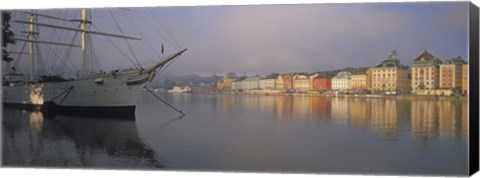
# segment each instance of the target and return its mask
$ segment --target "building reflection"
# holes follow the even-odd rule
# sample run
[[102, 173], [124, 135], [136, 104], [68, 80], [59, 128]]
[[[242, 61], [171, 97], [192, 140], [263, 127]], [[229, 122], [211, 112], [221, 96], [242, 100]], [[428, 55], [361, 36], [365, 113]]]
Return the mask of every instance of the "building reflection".
[[413, 137], [422, 140], [429, 140], [437, 136], [442, 139], [456, 140], [458, 136], [463, 138], [461, 139], [466, 139], [468, 132], [468, 102], [448, 99], [445, 100], [439, 99], [437, 100], [413, 100], [411, 110], [412, 108], [411, 117], [412, 121], [411, 124]]
[[311, 108], [310, 101], [311, 97], [300, 96], [298, 97], [293, 97], [292, 107], [293, 111], [293, 116], [297, 122], [308, 120], [311, 118], [310, 112]]
[[437, 101], [439, 121], [439, 136], [444, 139], [453, 139], [455, 136], [459, 126], [456, 121], [456, 120], [460, 118], [460, 112], [458, 103], [453, 103], [450, 101]]
[[411, 111], [411, 120], [412, 118], [411, 125], [412, 133], [413, 137], [419, 139], [424, 140], [428, 140], [434, 137], [435, 133], [437, 129], [439, 115], [435, 100], [412, 100]]
[[293, 103], [292, 105], [292, 97], [283, 97], [279, 96], [281, 97], [275, 97], [274, 106], [274, 113], [275, 117], [279, 120], [283, 120], [288, 117], [291, 117]]
[[348, 101], [348, 98], [342, 98], [336, 97], [331, 100], [331, 114], [332, 122], [336, 124], [342, 125], [346, 125], [347, 124], [350, 117]]
[[461, 128], [461, 134], [460, 134], [463, 140], [464, 138], [464, 140], [468, 139], [468, 132], [469, 130], [468, 125], [469, 111], [469, 107], [468, 102], [461, 102], [460, 106], [461, 108], [461, 122], [460, 126]]
[[370, 129], [390, 140], [395, 140], [401, 133], [399, 132], [411, 131], [411, 135], [416, 139], [425, 140], [438, 136], [442, 139], [457, 139], [457, 137], [467, 138], [468, 132], [468, 102], [449, 99], [393, 99], [371, 98], [341, 97], [317, 97], [295, 96], [222, 96], [223, 111], [228, 115], [234, 113], [239, 114], [258, 113], [266, 119], [272, 119], [281, 124], [304, 123], [313, 121], [316, 122], [320, 120], [330, 119], [333, 124], [350, 127], [362, 127]]
[[378, 132], [387, 137], [387, 139], [395, 139], [397, 135], [398, 120], [397, 101], [392, 99], [374, 99], [368, 102], [371, 106], [369, 107], [370, 121], [370, 125], [372, 129]]
[[362, 99], [356, 98], [349, 102], [349, 106], [351, 115], [351, 124], [358, 126], [366, 126], [368, 122], [367, 112], [367, 106], [371, 106], [369, 105], [367, 105], [367, 101], [366, 99]]
[[217, 103], [221, 103], [222, 109], [225, 114], [233, 114], [233, 113], [238, 111], [239, 107], [238, 109], [236, 105], [237, 101], [237, 96], [234, 96], [224, 95], [220, 97], [217, 97]]
[[329, 98], [323, 97], [311, 97], [310, 104], [311, 102], [311, 114], [315, 117], [321, 119], [326, 119], [331, 117], [331, 102]]

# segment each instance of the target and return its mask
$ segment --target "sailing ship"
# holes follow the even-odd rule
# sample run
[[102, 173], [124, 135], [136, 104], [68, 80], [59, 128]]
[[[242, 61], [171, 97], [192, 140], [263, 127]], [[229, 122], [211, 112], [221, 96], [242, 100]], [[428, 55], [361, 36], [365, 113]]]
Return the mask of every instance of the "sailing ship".
[[[53, 16], [35, 11], [19, 11], [19, 13], [24, 13], [28, 14], [28, 21], [22, 20], [15, 20], [14, 23], [21, 24], [26, 24], [28, 27], [27, 35], [23, 37], [14, 36], [14, 40], [22, 42], [29, 45], [29, 76], [14, 70], [15, 66], [11, 67], [9, 62], [5, 65], [9, 68], [4, 72], [3, 81], [3, 102], [5, 106], [9, 106], [33, 109], [39, 109], [45, 112], [49, 112], [53, 111], [68, 114], [74, 114], [115, 117], [121, 117], [134, 118], [137, 97], [146, 84], [152, 81], [158, 71], [166, 67], [171, 62], [187, 50], [186, 48], [180, 49], [175, 53], [157, 59], [147, 67], [140, 67], [120, 70], [118, 69], [107, 72], [102, 71], [94, 73], [87, 70], [87, 39], [88, 35], [99, 35], [107, 37], [119, 38], [127, 40], [141, 40], [141, 38], [118, 34], [94, 31], [88, 27], [92, 24], [90, 12], [85, 9], [81, 9], [81, 19], [66, 19]], [[34, 50], [37, 49], [36, 53], [40, 53], [39, 47], [35, 48], [33, 44], [57, 45], [69, 47], [81, 47], [82, 69], [79, 75], [75, 78], [66, 78], [60, 75], [46, 74], [34, 77], [33, 66], [35, 58]], [[77, 32], [81, 34], [81, 45], [60, 42], [40, 40], [37, 37], [39, 28], [44, 28]], [[79, 28], [56, 25], [38, 21], [38, 16], [53, 21], [63, 21], [79, 23]], [[163, 56], [164, 47], [162, 42], [161, 48]]]

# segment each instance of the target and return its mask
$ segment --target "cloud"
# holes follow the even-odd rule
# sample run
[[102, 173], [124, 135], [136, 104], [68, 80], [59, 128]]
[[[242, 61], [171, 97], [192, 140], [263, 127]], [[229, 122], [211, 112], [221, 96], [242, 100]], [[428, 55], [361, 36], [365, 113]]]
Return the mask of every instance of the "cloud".
[[208, 65], [222, 64], [216, 68], [222, 72], [243, 70], [249, 73], [263, 73], [273, 71], [298, 71], [326, 69], [332, 67], [342, 67], [352, 62], [352, 57], [356, 55], [355, 48], [366, 46], [365, 51], [379, 41], [379, 39], [388, 40], [388, 35], [406, 28], [407, 19], [391, 12], [378, 10], [374, 11], [366, 6], [359, 7], [346, 5], [276, 5], [274, 6], [239, 6], [230, 9], [219, 17], [211, 18], [216, 20], [211, 30], [215, 37], [206, 41], [219, 41], [217, 42], [208, 42], [204, 45], [199, 45], [194, 42], [192, 46], [201, 46], [201, 50], [212, 52], [206, 53], [193, 54]]
[[[171, 36], [189, 50], [165, 71], [175, 74], [195, 73], [204, 75], [213, 73], [222, 74], [228, 72], [255, 74], [266, 74], [272, 72], [313, 72], [347, 67], [374, 66], [384, 59], [391, 50], [398, 50], [402, 63], [408, 64], [426, 48], [442, 60], [452, 56], [462, 56], [466, 58], [467, 44], [467, 3], [461, 1], [455, 3], [385, 3], [285, 5], [228, 6], [140, 8], [131, 11], [115, 10], [112, 12], [123, 14], [117, 19], [119, 23], [127, 26], [122, 33], [137, 36], [137, 29], [143, 33], [144, 41], [131, 43], [137, 58], [143, 63], [154, 60], [156, 56], [152, 49], [159, 49], [164, 43], [167, 53], [173, 52], [173, 47], [149, 25], [146, 25], [145, 20], [154, 25], [158, 25], [152, 15], [156, 16], [169, 30]], [[106, 48], [112, 45], [102, 37], [95, 43], [98, 58], [103, 68], [108, 69], [131, 65], [114, 47]], [[108, 11], [104, 10], [96, 14], [96, 27], [117, 33], [120, 33], [111, 20], [103, 19], [110, 16]], [[127, 55], [132, 58], [129, 48], [123, 39], [113, 39], [114, 43]], [[125, 18], [125, 14], [134, 14], [141, 13], [142, 17]], [[78, 57], [73, 60], [79, 64]]]

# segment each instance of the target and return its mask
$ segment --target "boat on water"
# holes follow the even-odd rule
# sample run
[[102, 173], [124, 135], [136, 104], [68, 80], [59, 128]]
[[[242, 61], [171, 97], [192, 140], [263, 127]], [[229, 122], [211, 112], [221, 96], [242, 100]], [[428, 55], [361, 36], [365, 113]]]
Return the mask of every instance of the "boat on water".
[[190, 93], [192, 92], [192, 88], [188, 86], [183, 87], [175, 86], [174, 87], [174, 88], [170, 90], [167, 91], [170, 93]]
[[[29, 63], [28, 67], [29, 71], [24, 73], [17, 71], [13, 62], [5, 61], [4, 66], [8, 70], [3, 70], [3, 90], [2, 94], [4, 106], [17, 107], [66, 114], [72, 114], [134, 118], [137, 97], [146, 84], [152, 81], [157, 73], [187, 50], [186, 48], [181, 49], [170, 55], [163, 56], [164, 47], [161, 45], [162, 57], [152, 60], [151, 64], [145, 67], [139, 66], [132, 68], [112, 70], [108, 72], [98, 71], [93, 73], [87, 64], [87, 58], [92, 55], [86, 51], [92, 51], [88, 40], [89, 35], [99, 35], [109, 38], [118, 38], [128, 40], [142, 40], [141, 38], [118, 34], [90, 30], [93, 23], [89, 9], [81, 9], [80, 18], [74, 19], [68, 19], [54, 16], [38, 11], [16, 11], [10, 12], [27, 14], [28, 20], [11, 20], [16, 24], [24, 24], [28, 29], [22, 32], [28, 35], [20, 36], [21, 32], [17, 32], [13, 38], [19, 44], [23, 44], [22, 50], [28, 45], [28, 53], [20, 51], [15, 58], [21, 58], [22, 54], [28, 54]], [[56, 49], [71, 49], [77, 47], [81, 49], [81, 59], [71, 59], [75, 60], [81, 60], [81, 70], [77, 72], [77, 76], [68, 78], [61, 75], [42, 73], [34, 73], [34, 64], [38, 64], [37, 55], [48, 52], [35, 45], [51, 45], [64, 47]], [[56, 31], [72, 31], [81, 35], [81, 45], [70, 43], [40, 40], [39, 28], [44, 28]], [[59, 21], [63, 23], [74, 23], [69, 26], [55, 25], [48, 22]], [[57, 59], [65, 64], [68, 57]]]

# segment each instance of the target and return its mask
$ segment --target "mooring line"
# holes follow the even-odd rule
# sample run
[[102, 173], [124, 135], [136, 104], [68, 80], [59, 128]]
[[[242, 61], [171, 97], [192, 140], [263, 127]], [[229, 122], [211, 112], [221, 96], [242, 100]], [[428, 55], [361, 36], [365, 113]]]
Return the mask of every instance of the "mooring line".
[[162, 99], [157, 95], [149, 89], [145, 87], [142, 87], [145, 89], [154, 96], [160, 101], [167, 105], [168, 106], [182, 115], [180, 118], [184, 117], [185, 116], [187, 115], [183, 113], [182, 110], [177, 109], [173, 106], [168, 103]]
[[66, 89], [56, 96], [54, 97], [50, 100], [49, 101], [49, 102], [53, 102], [53, 100], [54, 100], [61, 96], [65, 93], [67, 93], [60, 102], [60, 103], [64, 101], [66, 97], [67, 96], [68, 96], [71, 91], [72, 91], [74, 87], [72, 86], [70, 86], [70, 87]]

